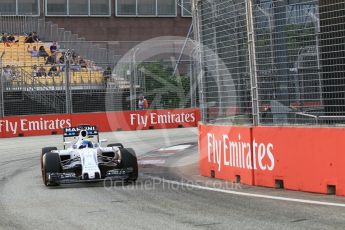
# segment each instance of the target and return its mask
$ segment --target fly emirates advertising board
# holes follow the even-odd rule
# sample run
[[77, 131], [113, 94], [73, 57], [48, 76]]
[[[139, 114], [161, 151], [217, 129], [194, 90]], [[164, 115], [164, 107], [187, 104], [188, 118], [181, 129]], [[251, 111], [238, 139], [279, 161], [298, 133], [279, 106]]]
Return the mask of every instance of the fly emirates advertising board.
[[275, 147], [273, 143], [269, 142], [261, 142], [251, 138], [251, 129], [246, 127], [207, 126], [205, 125], [200, 125], [199, 130], [200, 169], [201, 174], [205, 176], [211, 176], [211, 172], [215, 174], [216, 178], [235, 181], [237, 176], [241, 176], [241, 182], [247, 184], [254, 184], [253, 171], [273, 171], [275, 168]]
[[345, 195], [345, 141], [345, 128], [297, 127], [257, 127], [214, 125], [209, 125], [199, 124], [199, 139], [200, 171], [201, 175], [211, 177], [232, 181], [237, 181], [240, 177], [240, 182], [244, 184], [273, 187], [283, 181], [283, 187], [287, 189], [321, 193], [327, 193], [330, 186], [335, 187], [337, 195]]
[[143, 129], [159, 129], [185, 127], [196, 127], [200, 117], [198, 109], [174, 109], [172, 110], [156, 110], [134, 111], [100, 113], [72, 114], [59, 114], [35, 116], [28, 116], [6, 117], [0, 120], [0, 137], [9, 137], [24, 136], [43, 135], [58, 134], [62, 133], [63, 128], [85, 124], [95, 125], [102, 132], [134, 130]]

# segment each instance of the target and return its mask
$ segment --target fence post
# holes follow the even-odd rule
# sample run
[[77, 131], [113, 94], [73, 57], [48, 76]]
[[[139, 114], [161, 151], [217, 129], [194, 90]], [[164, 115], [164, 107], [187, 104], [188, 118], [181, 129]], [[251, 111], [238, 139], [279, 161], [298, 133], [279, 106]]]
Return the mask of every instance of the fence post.
[[137, 110], [136, 109], [136, 104], [137, 94], [136, 90], [137, 78], [137, 69], [136, 58], [136, 54], [139, 50], [139, 48], [137, 48], [132, 50], [133, 53], [131, 58], [130, 61], [130, 109], [133, 111]]
[[134, 85], [134, 66], [132, 62], [130, 64], [130, 68], [129, 72], [130, 76], [130, 109], [131, 111], [135, 111], [136, 110], [136, 106], [135, 102], [134, 93], [135, 88]]
[[3, 71], [2, 60], [5, 53], [5, 51], [3, 51], [0, 57], [0, 117], [3, 118], [4, 116], [5, 109], [4, 106], [4, 86]]
[[194, 55], [196, 55], [195, 52], [196, 50], [194, 49], [193, 53], [192, 51], [192, 56], [190, 60], [190, 96], [191, 108], [195, 108], [197, 107], [196, 102], [197, 83], [196, 68], [196, 63], [194, 59], [193, 58]]
[[193, 1], [193, 22], [194, 34], [194, 38], [197, 44], [196, 47], [196, 53], [197, 51], [196, 60], [197, 65], [198, 63], [197, 70], [198, 76], [196, 77], [196, 81], [199, 88], [199, 104], [201, 112], [201, 116], [202, 122], [206, 123], [208, 118], [208, 114], [205, 95], [204, 90], [205, 86], [204, 79], [204, 69], [202, 65], [203, 65], [203, 50], [204, 48], [201, 43], [201, 20], [202, 22], [201, 13], [201, 9], [200, 5], [201, 1]]
[[66, 112], [67, 114], [71, 114], [73, 109], [72, 106], [72, 101], [70, 83], [70, 62], [72, 58], [73, 52], [72, 50], [68, 49], [65, 53], [65, 86], [66, 104]]
[[252, 0], [246, 0], [246, 19], [247, 23], [248, 43], [249, 67], [250, 71], [251, 87], [252, 107], [253, 125], [256, 126], [260, 124], [259, 109], [258, 95], [257, 78], [256, 64], [255, 45], [254, 23], [253, 16]]

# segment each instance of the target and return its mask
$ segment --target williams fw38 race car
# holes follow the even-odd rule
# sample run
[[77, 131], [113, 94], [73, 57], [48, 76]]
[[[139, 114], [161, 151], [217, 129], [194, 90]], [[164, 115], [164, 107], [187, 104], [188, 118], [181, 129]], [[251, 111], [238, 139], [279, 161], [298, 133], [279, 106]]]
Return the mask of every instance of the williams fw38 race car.
[[[135, 181], [138, 177], [138, 166], [136, 154], [132, 148], [124, 148], [121, 143], [108, 144], [106, 148], [101, 145], [108, 140], [99, 140], [99, 133], [95, 126], [85, 125], [81, 125], [77, 127], [65, 128], [63, 137], [64, 145], [64, 150], [59, 150], [55, 147], [46, 147], [42, 149], [41, 158], [41, 166], [43, 182], [47, 186], [55, 186], [63, 184], [109, 180]], [[72, 142], [66, 140], [72, 138]]]

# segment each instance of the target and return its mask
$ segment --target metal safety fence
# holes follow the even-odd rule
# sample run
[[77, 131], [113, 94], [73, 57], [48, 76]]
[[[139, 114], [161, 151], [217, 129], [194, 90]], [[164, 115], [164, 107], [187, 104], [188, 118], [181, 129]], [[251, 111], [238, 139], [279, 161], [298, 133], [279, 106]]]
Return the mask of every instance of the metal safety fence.
[[[148, 109], [186, 108], [198, 106], [197, 82], [194, 56], [196, 51], [192, 41], [188, 37], [192, 36], [192, 26], [187, 37], [168, 37], [153, 39], [146, 41], [88, 41], [78, 35], [42, 18], [27, 16], [0, 16], [0, 32], [14, 35], [18, 41], [8, 46], [6, 43], [0, 44], [0, 54], [3, 54], [0, 59], [1, 76], [0, 87], [0, 116], [61, 113], [135, 110], [140, 109], [138, 105], [141, 97], [146, 97]], [[27, 52], [34, 47], [38, 48], [43, 46], [48, 53], [48, 57], [31, 57]], [[42, 42], [29, 44], [23, 41], [34, 31]], [[49, 48], [54, 42], [57, 44], [58, 52], [50, 52]], [[51, 55], [54, 60], [54, 65], [47, 62]], [[50, 71], [53, 66], [56, 70]]]
[[205, 123], [245, 124], [264, 125], [341, 125], [345, 123], [345, 2], [341, 0], [225, 0], [199, 0], [193, 2], [194, 25], [197, 31], [195, 35], [196, 39], [200, 44], [200, 68], [203, 73], [200, 82], [200, 96], [203, 119]]
[[[36, 66], [2, 66], [0, 86], [0, 94], [1, 116], [66, 113], [100, 112], [105, 111], [121, 111], [147, 109], [162, 109], [185, 108], [196, 107], [198, 103], [197, 85], [196, 80], [193, 76], [193, 62], [189, 60], [181, 60], [174, 76], [173, 73], [176, 66], [176, 61], [164, 60], [156, 61], [152, 60], [138, 63], [128, 62], [123, 62], [115, 67], [107, 70], [77, 70], [71, 69], [62, 71], [59, 65], [58, 72], [50, 73], [48, 69], [52, 66], [38, 66], [44, 69], [46, 74], [41, 74], [37, 75]], [[139, 103], [141, 96], [145, 98], [147, 102], [147, 108], [140, 108]]]

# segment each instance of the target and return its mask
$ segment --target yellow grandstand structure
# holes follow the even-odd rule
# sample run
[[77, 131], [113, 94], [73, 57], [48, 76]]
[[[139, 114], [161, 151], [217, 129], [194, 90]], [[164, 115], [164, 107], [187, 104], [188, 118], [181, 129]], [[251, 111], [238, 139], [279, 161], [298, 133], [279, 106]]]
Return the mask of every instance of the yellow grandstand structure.
[[[16, 39], [19, 42], [13, 43], [0, 43], [0, 53], [4, 53], [2, 60], [2, 66], [13, 66], [18, 69], [21, 74], [17, 74], [20, 76], [16, 76], [11, 80], [13, 85], [24, 83], [25, 84], [43, 84], [49, 86], [60, 86], [64, 84], [65, 78], [65, 74], [62, 70], [61, 66], [58, 66], [58, 74], [52, 76], [28, 77], [22, 77], [25, 75], [27, 76], [32, 74], [34, 64], [35, 65], [40, 66], [44, 66], [47, 74], [51, 66], [45, 64], [46, 61], [44, 57], [34, 57], [27, 51], [28, 47], [32, 48], [34, 46], [38, 48], [43, 45], [45, 49], [48, 54], [51, 55], [49, 47], [50, 44], [42, 42], [36, 43], [25, 43], [25, 36], [17, 36]], [[81, 68], [80, 71], [71, 71], [70, 76], [70, 80], [71, 84], [76, 85], [82, 85], [86, 84], [91, 85], [103, 84], [104, 82], [103, 74], [101, 70], [97, 70], [84, 68]], [[58, 53], [57, 59], [62, 55], [60, 51]]]

